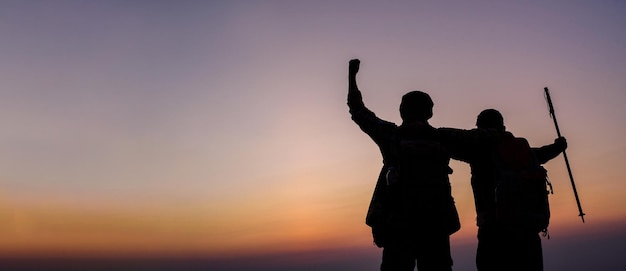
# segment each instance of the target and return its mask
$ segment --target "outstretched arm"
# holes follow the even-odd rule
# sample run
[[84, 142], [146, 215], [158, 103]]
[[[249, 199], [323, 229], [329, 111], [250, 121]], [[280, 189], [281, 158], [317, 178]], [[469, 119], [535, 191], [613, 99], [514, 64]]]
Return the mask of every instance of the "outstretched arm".
[[564, 137], [560, 137], [556, 139], [553, 144], [552, 144], [537, 148], [532, 148], [534, 154], [540, 164], [543, 164], [556, 157], [561, 153], [567, 148], [567, 142]]
[[510, 132], [494, 129], [475, 129], [467, 130], [447, 127], [437, 128], [437, 134], [438, 138], [449, 150], [453, 159], [468, 162], [479, 152], [484, 152], [492, 148], [503, 139], [512, 138], [513, 136]]

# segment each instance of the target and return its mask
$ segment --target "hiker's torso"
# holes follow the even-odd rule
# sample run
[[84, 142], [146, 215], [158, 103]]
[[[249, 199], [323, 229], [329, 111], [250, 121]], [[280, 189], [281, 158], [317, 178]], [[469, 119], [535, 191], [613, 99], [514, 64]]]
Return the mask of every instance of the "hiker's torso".
[[398, 127], [395, 141], [390, 146], [398, 146], [394, 149], [387, 150], [391, 153], [388, 157], [393, 166], [397, 167], [397, 183], [389, 185], [391, 204], [390, 212], [393, 224], [401, 225], [416, 229], [427, 229], [445, 227], [442, 217], [451, 216], [451, 209], [454, 205], [452, 197], [448, 175], [452, 172], [448, 165], [450, 159], [450, 155], [446, 148], [437, 141], [435, 129], [427, 125], [403, 126]]

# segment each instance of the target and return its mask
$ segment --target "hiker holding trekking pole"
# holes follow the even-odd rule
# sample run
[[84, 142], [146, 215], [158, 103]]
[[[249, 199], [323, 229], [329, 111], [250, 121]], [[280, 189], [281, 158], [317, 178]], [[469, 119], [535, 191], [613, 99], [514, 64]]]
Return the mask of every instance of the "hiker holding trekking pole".
[[[510, 136], [491, 146], [471, 145], [458, 146], [452, 149], [452, 158], [469, 163], [472, 175], [471, 180], [477, 216], [478, 236], [478, 245], [476, 255], [477, 271], [505, 270], [510, 271], [543, 271], [543, 260], [540, 233], [546, 235], [550, 216], [548, 197], [550, 184], [547, 179], [547, 172], [541, 165], [563, 153], [567, 147], [566, 139], [560, 136], [551, 144], [538, 148], [531, 148], [525, 138]], [[494, 109], [486, 109], [478, 115], [476, 125], [478, 129], [493, 129], [505, 131], [504, 121], [500, 112]]]

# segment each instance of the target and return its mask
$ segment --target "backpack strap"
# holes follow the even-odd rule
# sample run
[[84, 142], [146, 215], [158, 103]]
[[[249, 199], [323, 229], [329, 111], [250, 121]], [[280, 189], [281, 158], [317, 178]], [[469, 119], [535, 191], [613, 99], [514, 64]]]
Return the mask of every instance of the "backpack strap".
[[388, 169], [385, 176], [386, 180], [386, 184], [389, 186], [397, 183], [399, 178], [398, 175], [398, 168], [399, 160], [398, 162], [400, 140], [399, 139], [399, 129], [397, 129], [392, 133], [388, 147], [388, 151], [385, 163], [387, 164]]

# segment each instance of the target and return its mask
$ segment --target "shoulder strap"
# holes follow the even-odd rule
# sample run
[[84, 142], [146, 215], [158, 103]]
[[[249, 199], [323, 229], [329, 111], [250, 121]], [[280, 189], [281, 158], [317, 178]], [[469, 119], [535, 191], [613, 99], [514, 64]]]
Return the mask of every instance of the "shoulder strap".
[[399, 148], [400, 141], [399, 136], [399, 131], [397, 128], [394, 133], [392, 133], [391, 139], [389, 143], [389, 155], [388, 157], [390, 166], [397, 167], [398, 164]]
[[391, 135], [390, 142], [388, 142], [388, 147], [387, 154], [385, 158], [385, 163], [387, 167], [387, 171], [385, 175], [386, 183], [388, 185], [394, 184], [398, 181], [398, 177], [399, 149], [399, 131], [397, 128]]

